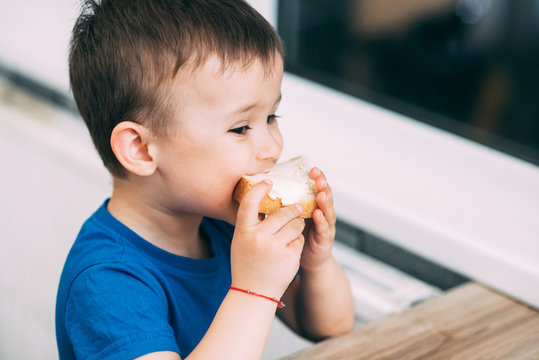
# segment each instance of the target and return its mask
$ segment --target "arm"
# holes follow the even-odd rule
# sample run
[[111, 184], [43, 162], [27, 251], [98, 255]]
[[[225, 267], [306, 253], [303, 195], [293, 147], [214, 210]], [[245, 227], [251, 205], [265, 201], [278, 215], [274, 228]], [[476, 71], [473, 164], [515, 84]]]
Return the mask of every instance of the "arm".
[[[292, 280], [299, 267], [299, 263], [304, 241], [302, 233], [305, 224], [301, 216], [302, 210], [294, 205], [280, 209], [263, 220], [259, 218], [258, 211], [259, 203], [271, 188], [269, 183], [261, 182], [248, 193], [240, 205], [231, 250], [232, 285], [236, 287], [279, 299]], [[186, 359], [255, 359], [261, 357], [273, 320], [277, 306], [275, 302], [259, 297], [232, 290], [229, 290], [207, 332], [199, 344]], [[179, 355], [169, 352], [149, 354], [140, 358], [147, 360], [164, 359], [179, 359]]]
[[[230, 290], [221, 305], [209, 329], [199, 344], [187, 358], [187, 360], [206, 359], [257, 359], [261, 358], [265, 343], [270, 330], [277, 306], [276, 304], [268, 300]], [[155, 352], [138, 358], [138, 360], [179, 360], [180, 356], [173, 352]]]
[[[232, 280], [234, 285], [279, 298], [278, 294], [283, 292], [297, 271], [299, 252], [303, 248], [301, 256], [301, 272], [290, 285], [281, 299], [287, 306], [283, 309], [278, 310], [278, 314], [287, 325], [300, 334], [315, 340], [345, 332], [353, 329], [354, 315], [353, 301], [348, 281], [343, 271], [330, 253], [335, 234], [335, 219], [332, 194], [323, 174], [317, 170], [312, 170], [311, 175], [315, 180], [319, 194], [317, 199], [319, 208], [313, 215], [313, 221], [304, 230], [308, 243], [303, 247], [303, 237], [292, 231], [288, 236], [286, 249], [292, 247], [291, 254], [283, 258], [284, 252], [276, 251], [266, 248], [271, 242], [262, 240], [266, 235], [260, 235], [244, 233], [245, 229], [249, 230], [264, 223], [255, 218], [261, 198], [251, 191], [253, 199], [243, 201], [239, 211], [237, 224], [233, 242], [232, 264], [233, 268]], [[276, 304], [267, 300], [234, 291], [229, 291], [217, 313], [208, 331], [201, 342], [186, 359], [228, 358], [233, 359], [251, 359], [260, 358], [276, 309]], [[147, 360], [178, 360], [179, 356], [173, 353], [153, 353], [141, 358]], [[288, 215], [288, 220], [280, 220], [280, 225], [274, 225], [270, 232], [283, 230], [282, 223], [293, 220], [299, 225], [294, 215]], [[247, 212], [251, 214], [248, 227], [243, 222]], [[273, 218], [276, 214], [267, 218], [264, 222]], [[292, 207], [279, 213], [290, 211]], [[163, 357], [150, 357], [156, 354]]]
[[304, 232], [306, 241], [301, 260], [301, 271], [283, 297], [283, 301], [293, 305], [279, 311], [278, 315], [287, 325], [300, 334], [313, 340], [317, 340], [352, 330], [354, 323], [354, 305], [349, 283], [342, 269], [335, 259], [331, 254], [331, 250], [335, 235], [335, 226], [336, 218], [333, 205], [333, 195], [323, 173], [318, 168], [312, 168], [310, 175], [314, 180], [318, 191], [317, 201], [319, 209], [315, 210], [312, 221], [307, 224]]

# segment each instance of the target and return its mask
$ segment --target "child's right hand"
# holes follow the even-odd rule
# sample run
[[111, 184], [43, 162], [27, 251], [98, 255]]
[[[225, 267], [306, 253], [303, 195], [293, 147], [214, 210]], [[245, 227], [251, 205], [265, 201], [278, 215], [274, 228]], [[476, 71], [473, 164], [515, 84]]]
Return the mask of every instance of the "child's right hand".
[[302, 212], [300, 205], [291, 205], [278, 210], [261, 221], [258, 211], [260, 202], [271, 189], [271, 184], [263, 181], [253, 187], [242, 201], [239, 207], [234, 234], [231, 247], [231, 259], [232, 285], [276, 298], [280, 298], [298, 271], [300, 258], [304, 243], [303, 231], [305, 223], [301, 216]]

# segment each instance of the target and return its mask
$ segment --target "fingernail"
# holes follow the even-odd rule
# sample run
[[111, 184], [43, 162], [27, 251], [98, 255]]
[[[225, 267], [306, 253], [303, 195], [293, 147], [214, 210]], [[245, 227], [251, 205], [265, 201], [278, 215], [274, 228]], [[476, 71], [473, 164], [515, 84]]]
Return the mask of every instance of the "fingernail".
[[269, 185], [273, 185], [272, 181], [268, 179], [264, 179], [263, 182]]
[[301, 205], [300, 204], [296, 204], [296, 206], [300, 214], [304, 213], [303, 212], [303, 209]]

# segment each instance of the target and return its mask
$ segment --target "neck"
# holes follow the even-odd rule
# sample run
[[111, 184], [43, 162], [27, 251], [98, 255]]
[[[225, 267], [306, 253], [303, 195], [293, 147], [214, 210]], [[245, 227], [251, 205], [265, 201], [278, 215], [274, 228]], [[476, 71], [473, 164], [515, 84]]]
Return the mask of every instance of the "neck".
[[202, 219], [201, 215], [177, 213], [163, 206], [148, 193], [143, 191], [134, 183], [120, 179], [114, 179], [113, 193], [107, 207], [108, 211], [117, 219], [147, 241], [160, 248], [171, 253], [192, 258], [207, 258], [210, 254], [206, 243], [199, 234], [199, 229]]

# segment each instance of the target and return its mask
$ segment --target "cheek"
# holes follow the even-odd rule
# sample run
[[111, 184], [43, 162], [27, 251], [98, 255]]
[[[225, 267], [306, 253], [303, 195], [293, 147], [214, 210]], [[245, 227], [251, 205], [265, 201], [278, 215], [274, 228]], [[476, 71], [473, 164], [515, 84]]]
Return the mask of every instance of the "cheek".
[[214, 138], [207, 138], [203, 141], [190, 141], [187, 146], [183, 146], [183, 150], [179, 156], [183, 156], [183, 163], [187, 165], [184, 169], [190, 169], [190, 185], [196, 188], [200, 193], [200, 188], [205, 189], [205, 196], [216, 200], [218, 198], [223, 199], [231, 195], [236, 184], [242, 176], [251, 170], [249, 167], [252, 155], [251, 143], [247, 142], [239, 142], [235, 139], [212, 137]]
[[211, 180], [216, 186], [224, 190], [228, 190], [232, 191], [237, 182], [241, 176], [248, 172], [249, 168], [248, 167], [250, 162], [249, 149], [244, 146], [224, 147], [217, 149], [216, 150], [212, 159], [208, 159], [209, 168], [213, 175]]
[[272, 135], [282, 151], [283, 145], [283, 137], [277, 124], [272, 131]]

